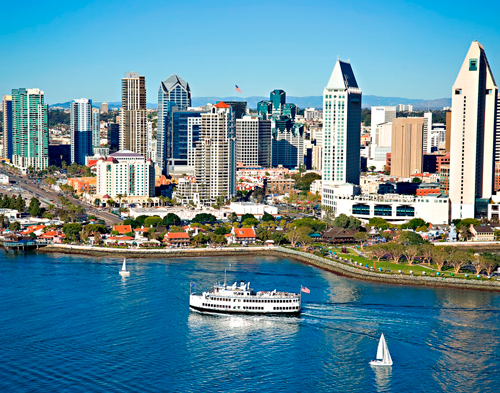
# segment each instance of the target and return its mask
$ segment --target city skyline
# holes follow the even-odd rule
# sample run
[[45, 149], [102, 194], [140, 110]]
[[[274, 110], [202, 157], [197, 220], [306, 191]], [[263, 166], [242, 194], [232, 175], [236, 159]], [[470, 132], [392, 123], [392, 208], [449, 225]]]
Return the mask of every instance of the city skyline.
[[[75, 97], [93, 97], [95, 102], [120, 101], [120, 75], [129, 70], [145, 75], [148, 86], [155, 86], [174, 72], [190, 81], [194, 97], [217, 96], [247, 97], [261, 95], [274, 88], [284, 89], [291, 96], [315, 96], [321, 94], [324, 82], [338, 57], [351, 60], [355, 65], [355, 72], [367, 95], [433, 99], [450, 97], [453, 77], [458, 71], [457, 65], [465, 54], [464, 46], [474, 40], [480, 41], [489, 53], [493, 73], [500, 65], [500, 43], [495, 38], [495, 23], [480, 16], [480, 10], [459, 4], [422, 2], [421, 4], [386, 2], [383, 7], [364, 1], [355, 5], [324, 1], [302, 2], [276, 2], [269, 4], [258, 1], [251, 5], [226, 4], [208, 5], [196, 1], [185, 4], [151, 1], [142, 7], [130, 7], [128, 2], [99, 2], [71, 4], [54, 1], [44, 7], [35, 3], [22, 11], [22, 26], [15, 22], [21, 14], [18, 6], [5, 4], [1, 30], [10, 39], [1, 41], [2, 52], [5, 56], [0, 90], [4, 95], [17, 86], [34, 86], [46, 91], [48, 103], [66, 102]], [[300, 31], [290, 40], [280, 40], [280, 47], [259, 45], [265, 38], [282, 34], [281, 24], [275, 24], [275, 17], [292, 20], [305, 12]], [[185, 24], [183, 40], [169, 40], [159, 52], [157, 39], [179, 30]], [[341, 40], [331, 39], [331, 19], [335, 15], [335, 29], [351, 32]], [[137, 48], [133, 54], [121, 54], [117, 48], [121, 38]], [[36, 65], [14, 61], [28, 50], [37, 60]], [[90, 32], [98, 32], [92, 40], [81, 40], [83, 47], [76, 48], [71, 43]], [[166, 24], [161, 22], [165, 14], [184, 15]], [[155, 103], [156, 93], [150, 88], [146, 102]], [[82, 58], [88, 45], [94, 56]], [[492, 4], [489, 11], [500, 10], [500, 5]], [[255, 20], [266, 29], [255, 29]], [[225, 51], [218, 50], [222, 37]], [[234, 90], [235, 83], [242, 89], [241, 94]], [[359, 25], [355, 30], [351, 27], [354, 21]], [[288, 64], [283, 70], [279, 65], [283, 62]]]

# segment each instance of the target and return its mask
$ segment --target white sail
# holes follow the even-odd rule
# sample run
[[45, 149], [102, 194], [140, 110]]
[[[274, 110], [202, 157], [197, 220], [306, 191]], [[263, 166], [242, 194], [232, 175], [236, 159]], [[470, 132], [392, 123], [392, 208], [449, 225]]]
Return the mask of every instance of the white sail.
[[124, 258], [123, 265], [122, 264], [122, 269], [120, 270], [125, 271], [126, 271], [126, 258]]
[[[393, 364], [392, 359], [390, 355], [389, 350], [384, 338], [384, 354], [383, 359], [382, 361], [386, 364], [391, 365]], [[383, 335], [382, 336], [383, 338]]]
[[383, 334], [382, 334], [378, 345], [376, 357], [376, 360], [381, 360], [381, 362], [384, 358], [384, 351], [386, 347], [386, 344], [385, 339]]
[[370, 362], [371, 365], [380, 366], [391, 366], [393, 363], [392, 359], [389, 352], [388, 347], [383, 334], [382, 334], [380, 338], [377, 350], [376, 359]]

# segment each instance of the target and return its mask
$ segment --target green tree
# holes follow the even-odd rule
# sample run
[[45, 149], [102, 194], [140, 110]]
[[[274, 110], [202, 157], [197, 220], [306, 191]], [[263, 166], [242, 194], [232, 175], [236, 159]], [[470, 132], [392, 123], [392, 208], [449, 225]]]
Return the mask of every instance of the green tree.
[[306, 217], [304, 218], [298, 219], [293, 221], [292, 226], [294, 226], [298, 228], [302, 226], [307, 226], [318, 232], [323, 231], [326, 227], [326, 223], [323, 221], [312, 218]]
[[278, 245], [284, 242], [286, 239], [284, 234], [280, 232], [272, 232], [270, 235], [270, 239], [272, 240]]
[[230, 212], [232, 213], [228, 216], [228, 220], [232, 223], [236, 222], [238, 219], [237, 214], [234, 212]]
[[385, 230], [389, 228], [391, 226], [390, 225], [385, 219], [377, 217], [373, 217], [368, 220], [369, 225], [381, 230]]
[[242, 221], [242, 226], [250, 227], [251, 226], [257, 226], [259, 224], [259, 220], [255, 218], [248, 218]]
[[34, 197], [32, 197], [30, 201], [30, 204], [28, 208], [28, 212], [29, 212], [31, 216], [35, 217], [39, 217], [41, 215], [42, 211], [41, 206], [40, 208], [40, 203], [38, 199]]
[[262, 216], [262, 221], [269, 222], [274, 221], [274, 217], [270, 214], [266, 213]]
[[175, 214], [171, 213], [168, 213], [163, 219], [163, 225], [169, 227], [172, 225], [180, 225], [181, 221], [180, 217]]
[[239, 220], [243, 223], [246, 219], [252, 218], [250, 219], [255, 219], [255, 216], [252, 214], [246, 213], [248, 214], [245, 214], [241, 216], [241, 220]]
[[24, 212], [26, 208], [26, 204], [24, 200], [21, 195], [18, 195], [15, 202], [15, 209], [19, 211], [20, 212]]
[[21, 229], [21, 226], [19, 222], [15, 221], [14, 221], [9, 224], [8, 229], [11, 231], [17, 231]]
[[398, 243], [402, 244], [403, 245], [419, 245], [424, 243], [425, 241], [419, 234], [414, 232], [408, 231], [402, 231], [399, 235], [397, 239]]
[[408, 229], [412, 229], [414, 230], [420, 227], [427, 226], [427, 224], [424, 219], [418, 218], [412, 218], [406, 225], [406, 226]]
[[62, 229], [64, 234], [67, 238], [71, 238], [72, 240], [76, 240], [77, 236], [82, 230], [82, 225], [78, 223], [69, 223], [64, 225]]
[[422, 180], [420, 179], [421, 178], [415, 177], [412, 179], [412, 183], [417, 184], [423, 183], [422, 182]]
[[214, 215], [207, 213], [199, 213], [190, 221], [193, 223], [198, 223], [203, 224], [210, 223], [214, 223], [218, 220], [217, 219]]
[[308, 191], [310, 190], [310, 186], [313, 181], [321, 179], [321, 177], [318, 173], [311, 172], [302, 176], [299, 174], [294, 175], [293, 178], [295, 181], [294, 189], [298, 189], [304, 191]]
[[147, 217], [144, 222], [144, 227], [148, 228], [151, 227], [156, 227], [162, 224], [163, 224], [163, 220], [158, 216], [150, 216], [152, 217]]

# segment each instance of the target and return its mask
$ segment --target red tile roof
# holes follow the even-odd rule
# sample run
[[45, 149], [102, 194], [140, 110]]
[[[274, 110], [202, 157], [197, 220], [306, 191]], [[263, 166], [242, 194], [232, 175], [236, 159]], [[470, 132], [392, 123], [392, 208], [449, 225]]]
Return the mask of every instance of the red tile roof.
[[165, 235], [165, 239], [187, 239], [189, 240], [190, 238], [188, 234], [184, 232], [178, 232], [173, 233], [167, 232]]
[[114, 225], [113, 228], [114, 231], [118, 231], [119, 233], [120, 234], [124, 234], [130, 232], [132, 232], [132, 228], [131, 225]]
[[230, 108], [230, 105], [227, 104], [221, 101], [214, 106], [217, 108]]
[[110, 240], [133, 240], [134, 238], [135, 237], [127, 236], [114, 236], [107, 238]]
[[234, 230], [236, 238], [254, 238], [256, 237], [255, 230], [252, 228], [235, 228]]

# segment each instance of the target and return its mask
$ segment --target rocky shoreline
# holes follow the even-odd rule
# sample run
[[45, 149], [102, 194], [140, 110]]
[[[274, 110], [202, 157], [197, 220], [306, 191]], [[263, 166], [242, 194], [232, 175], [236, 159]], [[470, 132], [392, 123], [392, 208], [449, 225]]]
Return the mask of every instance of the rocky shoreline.
[[485, 281], [473, 279], [462, 279], [447, 277], [415, 276], [377, 272], [358, 268], [350, 265], [304, 252], [281, 247], [257, 247], [186, 249], [159, 249], [147, 250], [115, 249], [100, 247], [79, 246], [71, 245], [49, 245], [37, 251], [41, 253], [57, 253], [76, 254], [94, 256], [110, 256], [134, 258], [151, 258], [157, 256], [168, 258], [249, 255], [274, 255], [287, 256], [308, 264], [336, 274], [351, 278], [399, 285], [413, 285], [475, 290], [500, 291], [500, 281]]

